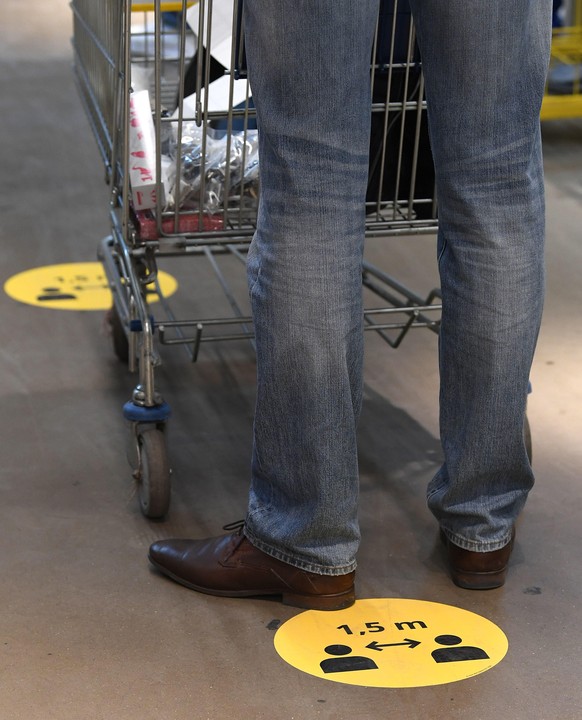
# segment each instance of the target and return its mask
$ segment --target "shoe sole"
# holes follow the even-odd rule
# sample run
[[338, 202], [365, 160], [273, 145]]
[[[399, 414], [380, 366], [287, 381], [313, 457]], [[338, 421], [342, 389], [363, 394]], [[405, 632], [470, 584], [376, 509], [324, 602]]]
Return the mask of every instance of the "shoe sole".
[[502, 570], [490, 573], [468, 573], [450, 568], [451, 577], [455, 585], [464, 589], [473, 590], [486, 590], [495, 589], [501, 587], [505, 584], [507, 573], [507, 567]]
[[149, 556], [150, 563], [161, 573], [181, 585], [188, 588], [204, 594], [222, 597], [280, 597], [282, 604], [303, 609], [308, 609], [329, 611], [345, 609], [355, 603], [355, 590], [353, 586], [348, 590], [336, 595], [322, 595], [312, 596], [279, 589], [251, 590], [221, 590], [200, 586], [189, 582], [177, 576], [159, 564]]

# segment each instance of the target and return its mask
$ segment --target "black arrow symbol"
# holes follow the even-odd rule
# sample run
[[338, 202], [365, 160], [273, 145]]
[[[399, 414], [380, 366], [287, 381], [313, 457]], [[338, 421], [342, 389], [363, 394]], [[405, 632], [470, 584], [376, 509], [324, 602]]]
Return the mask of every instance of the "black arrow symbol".
[[382, 649], [388, 647], [403, 646], [407, 646], [412, 649], [420, 645], [420, 641], [416, 641], [411, 639], [404, 639], [404, 642], [399, 643], [387, 644], [382, 644], [374, 641], [367, 645], [366, 647], [373, 650], [382, 651]]

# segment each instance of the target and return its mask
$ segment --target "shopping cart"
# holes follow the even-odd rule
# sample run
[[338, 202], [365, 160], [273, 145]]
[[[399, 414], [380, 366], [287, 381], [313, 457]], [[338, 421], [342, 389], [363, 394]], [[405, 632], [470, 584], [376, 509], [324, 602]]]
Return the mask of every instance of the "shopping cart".
[[[74, 23], [74, 65], [79, 91], [106, 168], [106, 178], [111, 188], [111, 233], [98, 248], [114, 298], [110, 319], [116, 353], [140, 379], [123, 411], [130, 426], [135, 456], [133, 464], [142, 511], [147, 517], [162, 517], [170, 503], [170, 470], [165, 431], [170, 411], [155, 381], [162, 346], [182, 345], [195, 362], [205, 343], [253, 340], [252, 317], [235, 296], [220, 265], [226, 256], [243, 264], [255, 226], [259, 190], [257, 136], [251, 89], [246, 74], [241, 0], [211, 0], [141, 3], [117, 0], [72, 0]], [[423, 79], [409, 10], [404, 0], [386, 0], [380, 14], [371, 72], [373, 98], [370, 179], [366, 202], [368, 237], [435, 234], [437, 226], [434, 174], [428, 141]], [[363, 281], [367, 296], [375, 299], [365, 311], [365, 326], [396, 348], [412, 328], [427, 328], [437, 333], [441, 308], [439, 289], [420, 296], [370, 262], [364, 262]], [[178, 319], [160, 285], [158, 268], [165, 258], [178, 256], [206, 261], [219, 280], [233, 313], [227, 316]], [[154, 311], [147, 298], [153, 289], [162, 300]]]

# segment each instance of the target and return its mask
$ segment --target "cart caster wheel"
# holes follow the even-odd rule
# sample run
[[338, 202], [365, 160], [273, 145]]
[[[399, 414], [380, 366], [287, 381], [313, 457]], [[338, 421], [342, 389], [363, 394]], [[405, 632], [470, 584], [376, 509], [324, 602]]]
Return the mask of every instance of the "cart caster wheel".
[[107, 318], [111, 331], [114, 351], [118, 359], [122, 362], [127, 363], [129, 359], [129, 342], [125, 332], [117, 310], [115, 306], [108, 312]]
[[171, 476], [168, 459], [164, 432], [157, 428], [142, 431], [138, 436], [139, 460], [138, 470], [134, 474], [137, 481], [138, 494], [142, 513], [147, 517], [153, 519], [162, 518], [167, 514], [170, 502]]

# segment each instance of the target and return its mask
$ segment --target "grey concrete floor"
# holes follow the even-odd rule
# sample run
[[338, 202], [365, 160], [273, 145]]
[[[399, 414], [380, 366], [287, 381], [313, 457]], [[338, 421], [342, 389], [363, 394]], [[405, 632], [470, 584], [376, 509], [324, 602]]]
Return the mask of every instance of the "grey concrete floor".
[[[299, 612], [269, 600], [235, 600], [200, 596], [163, 579], [149, 568], [146, 558], [148, 543], [161, 536], [219, 534], [222, 524], [243, 517], [246, 499], [254, 389], [254, 359], [250, 348], [229, 346], [210, 350], [193, 366], [178, 351], [169, 354], [158, 378], [172, 409], [170, 448], [174, 471], [171, 513], [164, 522], [150, 522], [140, 514], [125, 456], [125, 429], [120, 410], [136, 381], [114, 357], [101, 312], [60, 311], [20, 304], [1, 293], [2, 341], [0, 348], [0, 517], [0, 719], [5, 720], [196, 720], [224, 718], [291, 720], [470, 718], [474, 720], [576, 720], [582, 717], [580, 600], [582, 596], [580, 469], [582, 465], [582, 351], [580, 309], [582, 302], [582, 123], [570, 120], [544, 126], [548, 211], [548, 294], [544, 321], [532, 375], [533, 391], [529, 408], [537, 483], [522, 519], [507, 585], [501, 590], [474, 594], [454, 587], [446, 575], [434, 523], [425, 507], [424, 488], [438, 464], [436, 337], [427, 331], [414, 332], [396, 352], [374, 337], [367, 339], [366, 395], [360, 433], [362, 480], [361, 520], [363, 535], [358, 577], [358, 597], [418, 598], [453, 605], [478, 613], [500, 626], [510, 639], [505, 660], [488, 672], [456, 683], [413, 689], [378, 689], [346, 685], [307, 675], [285, 663], [273, 649], [274, 626]], [[99, 240], [108, 233], [107, 202], [102, 166], [72, 81], [70, 44], [71, 22], [66, 0], [3, 1], [0, 11], [0, 231], [3, 281], [22, 270], [56, 263], [94, 261]], [[432, 239], [373, 241], [367, 252], [380, 264], [422, 294], [436, 284]], [[177, 301], [201, 311], [213, 299], [214, 287], [183, 265], [168, 268], [180, 279]]]

